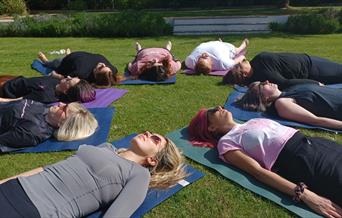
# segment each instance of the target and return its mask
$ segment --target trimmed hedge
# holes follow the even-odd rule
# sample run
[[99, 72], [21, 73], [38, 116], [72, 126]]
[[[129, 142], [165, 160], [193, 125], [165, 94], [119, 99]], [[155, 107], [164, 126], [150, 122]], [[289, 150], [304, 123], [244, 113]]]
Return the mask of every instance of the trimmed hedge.
[[285, 32], [300, 34], [327, 34], [339, 32], [342, 32], [342, 10], [332, 9], [325, 9], [315, 13], [311, 13], [299, 15], [290, 16], [288, 20], [285, 24], [273, 23], [270, 24], [270, 28], [274, 31], [278, 31]]
[[67, 36], [90, 37], [111, 37], [120, 36], [125, 37], [156, 36], [171, 34], [172, 28], [161, 16], [148, 13], [139, 13], [135, 11], [127, 11], [116, 14], [96, 14], [94, 15], [87, 13], [75, 15], [57, 15], [53, 16], [49, 15], [42, 15], [38, 16], [21, 18], [17, 17], [13, 22], [6, 26], [0, 26], [0, 36], [22, 36], [27, 37], [31, 36], [36, 37], [63, 37]]

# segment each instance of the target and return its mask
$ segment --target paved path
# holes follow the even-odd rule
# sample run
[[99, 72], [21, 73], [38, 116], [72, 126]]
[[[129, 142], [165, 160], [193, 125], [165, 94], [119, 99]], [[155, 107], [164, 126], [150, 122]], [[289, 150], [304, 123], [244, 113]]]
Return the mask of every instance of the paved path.
[[197, 35], [220, 34], [233, 34], [264, 33], [268, 33], [271, 31], [268, 25], [272, 22], [284, 23], [288, 20], [288, 15], [281, 15], [277, 16], [240, 16], [200, 17], [181, 17], [165, 18], [167, 22], [173, 26], [173, 35]]

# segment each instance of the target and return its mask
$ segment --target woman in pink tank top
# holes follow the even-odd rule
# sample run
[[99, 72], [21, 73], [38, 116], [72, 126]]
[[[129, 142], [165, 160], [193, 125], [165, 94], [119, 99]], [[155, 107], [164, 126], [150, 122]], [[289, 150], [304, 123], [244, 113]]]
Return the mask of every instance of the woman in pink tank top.
[[153, 81], [162, 81], [166, 80], [172, 76], [176, 74], [176, 73], [181, 67], [181, 63], [179, 60], [175, 60], [171, 52], [172, 44], [169, 40], [165, 48], [142, 48], [140, 44], [136, 41], [136, 48], [137, 54], [134, 60], [128, 64], [128, 68], [129, 74], [131, 79], [139, 79]]
[[191, 143], [196, 146], [217, 148], [219, 156], [223, 161], [237, 167], [253, 176], [258, 180], [282, 192], [291, 196], [296, 202], [301, 201], [317, 213], [327, 217], [342, 217], [342, 145], [327, 139], [316, 137], [309, 137], [304, 135], [297, 130], [290, 127], [284, 126], [274, 121], [267, 119], [253, 119], [243, 124], [239, 124], [235, 122], [231, 113], [219, 106], [211, 109], [201, 109], [191, 121], [188, 129]]

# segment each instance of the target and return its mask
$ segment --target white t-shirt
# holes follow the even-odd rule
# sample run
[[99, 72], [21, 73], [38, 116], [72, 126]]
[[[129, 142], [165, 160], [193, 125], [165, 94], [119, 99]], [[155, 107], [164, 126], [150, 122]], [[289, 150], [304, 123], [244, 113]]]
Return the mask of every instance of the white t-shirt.
[[229, 43], [218, 41], [212, 41], [208, 42], [202, 43], [193, 50], [191, 54], [187, 57], [185, 61], [185, 65], [190, 69], [194, 69], [198, 59], [201, 55], [202, 53], [206, 52], [211, 57], [212, 61], [212, 71], [214, 71], [229, 70], [233, 68], [234, 64], [234, 59], [236, 55], [236, 50], [235, 46]]
[[243, 124], [238, 124], [219, 140], [217, 147], [219, 153], [219, 157], [224, 161], [226, 161], [223, 155], [227, 152], [235, 150], [240, 150], [255, 160], [263, 167], [271, 171], [271, 169], [281, 151], [286, 143], [298, 130], [290, 127], [284, 126], [276, 122], [269, 119], [258, 118], [252, 119], [247, 122]]

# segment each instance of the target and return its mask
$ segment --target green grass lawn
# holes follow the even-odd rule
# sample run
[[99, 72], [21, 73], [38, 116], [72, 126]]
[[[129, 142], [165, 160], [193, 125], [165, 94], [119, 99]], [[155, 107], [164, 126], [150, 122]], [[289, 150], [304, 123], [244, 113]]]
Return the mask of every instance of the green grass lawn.
[[[140, 132], [144, 130], [150, 130], [164, 134], [187, 125], [192, 116], [202, 107], [209, 107], [223, 104], [231, 88], [220, 84], [221, 79], [217, 77], [193, 76], [186, 76], [179, 73], [176, 85], [167, 85], [119, 86], [130, 91], [123, 98], [112, 104], [118, 109], [112, 123], [108, 142], [125, 136], [133, 132]], [[40, 76], [37, 72], [30, 69], [30, 64], [36, 56], [38, 51], [49, 51], [64, 48], [70, 48], [74, 51], [81, 50], [104, 54], [122, 72], [126, 64], [133, 59], [135, 53], [134, 42], [139, 41], [145, 47], [164, 46], [168, 39], [173, 41], [173, 51], [176, 57], [182, 60], [190, 53], [195, 46], [204, 41], [215, 40], [217, 36], [198, 36], [173, 37], [147, 38], [120, 38], [110, 39], [88, 38], [0, 38], [0, 74], [7, 74], [31, 76]], [[290, 217], [294, 215], [273, 203], [260, 197], [220, 176], [216, 172], [207, 169], [188, 159], [188, 163], [207, 174], [204, 178], [184, 189], [146, 215], [146, 217]], [[302, 52], [327, 58], [342, 63], [342, 34], [326, 35], [311, 35], [303, 36], [279, 34], [249, 36], [250, 45], [247, 57], [252, 58], [260, 51]], [[23, 154], [8, 154], [0, 156], [0, 179], [5, 178], [42, 165], [51, 164], [68, 156], [74, 152], [61, 152], [57, 153]], [[342, 143], [342, 136], [319, 131], [303, 131], [312, 136], [323, 136]], [[239, 45], [244, 37], [240, 36], [223, 36], [223, 40]], [[48, 55], [49, 58], [57, 57]]]

